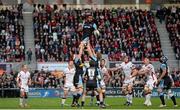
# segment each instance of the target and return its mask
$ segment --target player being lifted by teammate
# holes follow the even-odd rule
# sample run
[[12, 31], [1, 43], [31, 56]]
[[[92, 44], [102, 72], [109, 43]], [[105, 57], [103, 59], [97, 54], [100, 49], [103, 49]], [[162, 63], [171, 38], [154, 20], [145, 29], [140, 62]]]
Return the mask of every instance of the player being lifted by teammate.
[[164, 107], [166, 106], [164, 96], [165, 93], [170, 96], [171, 100], [172, 100], [175, 107], [177, 107], [177, 105], [175, 97], [171, 90], [171, 87], [174, 83], [172, 78], [169, 74], [168, 71], [168, 67], [167, 62], [168, 58], [166, 56], [162, 56], [160, 59], [161, 64], [160, 69], [160, 75], [158, 79], [158, 83], [159, 87], [158, 85], [158, 90], [160, 97], [160, 98], [162, 105], [161, 103], [160, 107]]
[[93, 34], [97, 36], [99, 36], [99, 31], [97, 29], [97, 25], [94, 23], [92, 14], [91, 13], [89, 10], [86, 10], [85, 17], [86, 17], [84, 23], [83, 21], [82, 27], [78, 30], [83, 31], [82, 42], [83, 44], [87, 45], [89, 42], [90, 38]]
[[145, 58], [144, 60], [144, 64], [140, 70], [138, 71], [138, 75], [145, 75], [147, 77], [146, 84], [144, 86], [145, 100], [144, 105], [149, 106], [151, 106], [152, 105], [151, 100], [152, 91], [155, 86], [157, 82], [157, 78], [156, 76], [154, 67], [150, 62], [149, 58]]
[[20, 107], [27, 107], [28, 106], [27, 103], [29, 89], [29, 85], [31, 85], [30, 71], [29, 73], [27, 65], [22, 65], [21, 70], [18, 74], [17, 77], [16, 82], [17, 80], [17, 84], [20, 89], [20, 104], [19, 102]]
[[126, 96], [126, 100], [127, 100], [125, 104], [123, 104], [129, 106], [132, 105], [133, 92], [132, 88], [133, 90], [133, 82], [135, 79], [135, 77], [131, 77], [131, 75], [135, 76], [137, 73], [137, 71], [135, 67], [131, 61], [130, 61], [128, 56], [124, 56], [123, 61], [117, 68], [113, 68], [109, 69], [111, 71], [122, 70], [122, 72], [123, 72], [125, 76], [122, 88], [122, 93]]

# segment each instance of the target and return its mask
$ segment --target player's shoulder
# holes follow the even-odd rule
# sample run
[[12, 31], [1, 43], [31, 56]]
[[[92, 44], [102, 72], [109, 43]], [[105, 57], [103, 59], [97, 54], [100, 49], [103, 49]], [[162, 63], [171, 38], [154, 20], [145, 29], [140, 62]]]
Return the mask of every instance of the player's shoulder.
[[125, 64], [125, 62], [123, 62], [119, 65], [122, 66], [126, 65]]

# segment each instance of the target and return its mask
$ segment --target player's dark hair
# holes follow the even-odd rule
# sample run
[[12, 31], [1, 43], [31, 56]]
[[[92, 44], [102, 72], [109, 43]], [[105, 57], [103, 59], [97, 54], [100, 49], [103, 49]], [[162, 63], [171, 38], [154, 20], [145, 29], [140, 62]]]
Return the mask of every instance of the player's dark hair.
[[89, 62], [89, 66], [91, 67], [95, 67], [96, 63], [96, 62], [92, 60], [90, 61]]

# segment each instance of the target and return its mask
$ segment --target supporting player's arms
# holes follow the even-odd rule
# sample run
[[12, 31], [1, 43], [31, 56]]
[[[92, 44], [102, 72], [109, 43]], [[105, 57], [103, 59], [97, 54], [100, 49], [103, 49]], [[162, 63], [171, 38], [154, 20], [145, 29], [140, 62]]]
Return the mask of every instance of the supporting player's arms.
[[30, 77], [29, 79], [28, 77], [28, 85], [30, 86], [32, 82]]
[[144, 75], [148, 73], [150, 71], [147, 69], [143, 69], [143, 68], [139, 70], [138, 73], [139, 75], [143, 75], [144, 73]]
[[114, 71], [121, 70], [123, 68], [120, 66], [117, 67], [109, 68], [108, 71]]

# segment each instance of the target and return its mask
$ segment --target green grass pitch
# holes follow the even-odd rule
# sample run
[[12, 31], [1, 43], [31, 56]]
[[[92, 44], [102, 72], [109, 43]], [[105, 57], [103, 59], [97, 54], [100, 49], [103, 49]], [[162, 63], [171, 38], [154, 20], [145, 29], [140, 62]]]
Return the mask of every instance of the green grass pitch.
[[[122, 98], [114, 97], [108, 97], [106, 98], [106, 102], [109, 106], [105, 108], [108, 109], [159, 109], [160, 102], [159, 98], [152, 98], [152, 106], [148, 107], [147, 107], [143, 105], [144, 99], [145, 98], [134, 98], [133, 101], [133, 105], [129, 107], [123, 105], [123, 104], [125, 101], [125, 99], [121, 97]], [[29, 107], [26, 109], [67, 109], [77, 109], [76, 107], [72, 108], [73, 107], [70, 107], [72, 99], [73, 98], [69, 98], [66, 100], [66, 104], [68, 104], [68, 106], [61, 107], [60, 104], [61, 99], [59, 98], [30, 98], [28, 99]], [[17, 98], [0, 98], [0, 109], [20, 109], [18, 103], [19, 105], [19, 99]], [[166, 101], [167, 107], [163, 108], [164, 109], [180, 109], [180, 106], [174, 108], [173, 105], [172, 101], [170, 99], [166, 99]], [[98, 109], [98, 107], [94, 104], [91, 107], [89, 104], [90, 98], [87, 98], [86, 100], [84, 109]], [[180, 98], [177, 98], [177, 103], [179, 103], [180, 105]], [[94, 98], [94, 103], [95, 103], [96, 100]]]

